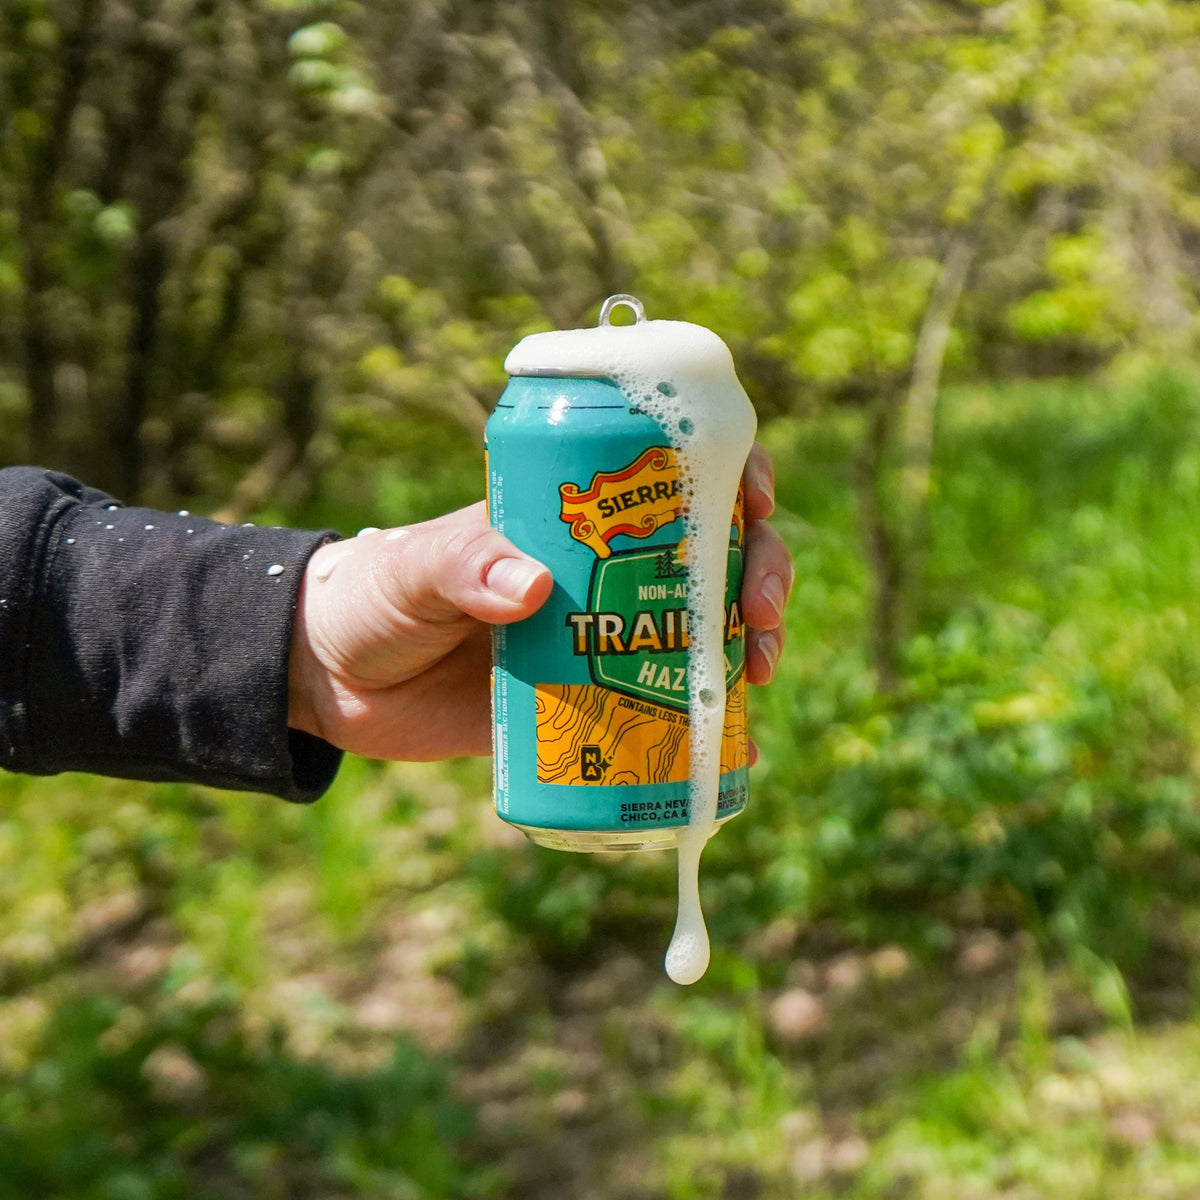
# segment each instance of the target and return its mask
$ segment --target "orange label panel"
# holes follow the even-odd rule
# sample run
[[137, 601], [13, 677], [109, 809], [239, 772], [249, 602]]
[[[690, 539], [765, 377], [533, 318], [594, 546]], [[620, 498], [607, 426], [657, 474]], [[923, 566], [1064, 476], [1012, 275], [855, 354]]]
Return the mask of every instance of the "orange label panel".
[[[596, 685], [547, 684], [536, 685], [537, 770], [540, 783], [606, 786], [685, 782], [689, 776], [690, 737], [688, 716]], [[720, 759], [722, 775], [748, 764], [748, 731], [745, 681], [740, 678], [728, 692]]]

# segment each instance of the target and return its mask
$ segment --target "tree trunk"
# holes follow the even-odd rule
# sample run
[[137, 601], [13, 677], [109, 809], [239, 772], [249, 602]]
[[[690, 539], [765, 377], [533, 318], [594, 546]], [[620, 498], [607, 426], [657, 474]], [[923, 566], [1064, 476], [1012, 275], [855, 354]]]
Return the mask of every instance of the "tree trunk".
[[305, 306], [299, 298], [290, 301], [287, 325], [292, 349], [288, 370], [277, 389], [283, 411], [282, 429], [274, 435], [274, 441], [234, 488], [228, 503], [213, 515], [215, 519], [237, 524], [264, 506], [270, 499], [282, 496], [289, 506], [297, 506], [309, 498], [316, 484], [315, 469], [309, 451], [320, 424], [318, 380], [309, 363], [309, 352], [305, 338], [306, 321]]
[[132, 502], [138, 498], [143, 480], [143, 451], [141, 429], [148, 412], [152, 360], [158, 332], [160, 313], [159, 291], [168, 267], [167, 249], [158, 230], [148, 229], [139, 238], [131, 266], [131, 299], [133, 321], [128, 344], [124, 394], [114, 406], [111, 433], [112, 488], [116, 493]]
[[909, 581], [907, 603], [911, 609], [915, 605], [927, 555], [930, 532], [929, 514], [938, 394], [948, 338], [975, 253], [975, 247], [962, 233], [953, 238], [945, 255], [923, 319], [914, 356], [913, 369], [903, 411], [900, 494], [901, 518], [906, 534], [906, 562]]
[[871, 657], [880, 691], [894, 691], [900, 680], [900, 645], [909, 631], [918, 603], [930, 531], [929, 515], [937, 399], [949, 334], [976, 249], [964, 234], [956, 234], [948, 246], [921, 323], [907, 390], [880, 390], [869, 407], [867, 428], [857, 464], [857, 487], [865, 553], [874, 581], [870, 639]]
[[87, 79], [98, 14], [98, 0], [80, 0], [76, 23], [63, 37], [60, 54], [61, 78], [48, 126], [32, 157], [28, 187], [18, 207], [25, 285], [21, 333], [23, 368], [28, 395], [27, 428], [30, 454], [35, 462], [49, 466], [71, 466], [60, 458], [58, 406], [54, 377], [56, 351], [54, 327], [48, 295], [55, 279], [51, 266], [50, 230], [54, 221], [56, 191], [70, 127]]
[[25, 287], [21, 329], [24, 375], [27, 398], [26, 428], [31, 459], [36, 465], [63, 466], [58, 457], [58, 407], [54, 379], [55, 352], [53, 335], [45, 298], [49, 285], [49, 273], [42, 244], [45, 233], [39, 222], [28, 222], [23, 230]]
[[904, 565], [901, 542], [887, 494], [888, 466], [899, 404], [898, 393], [884, 389], [876, 393], [867, 408], [867, 426], [856, 464], [855, 477], [863, 551], [873, 579], [869, 649], [878, 689], [884, 692], [894, 691], [899, 681], [899, 645], [902, 635], [899, 626], [904, 578]]

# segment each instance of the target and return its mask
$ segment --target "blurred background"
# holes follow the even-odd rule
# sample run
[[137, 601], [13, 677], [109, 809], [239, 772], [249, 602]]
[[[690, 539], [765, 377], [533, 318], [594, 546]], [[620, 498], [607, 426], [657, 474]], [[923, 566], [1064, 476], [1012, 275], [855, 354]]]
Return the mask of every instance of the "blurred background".
[[529, 331], [593, 323], [604, 295], [636, 292], [651, 315], [703, 322], [729, 341], [778, 469], [779, 525], [799, 568], [779, 680], [751, 700], [761, 754], [749, 809], [710, 845], [702, 884], [716, 951], [708, 977], [688, 991], [667, 983], [660, 964], [674, 916], [673, 858], [593, 859], [534, 848], [489, 814], [487, 762], [412, 767], [351, 761], [318, 805], [75, 776], [0, 779], [0, 1200], [438, 1200], [445, 1198], [648, 1200], [1188, 1198], [1200, 1195], [1200, 292], [1200, 5], [1164, 0], [4, 0], [0, 6], [0, 461], [65, 468], [125, 499], [243, 519], [353, 530], [423, 519], [483, 495], [482, 432], [510, 345]]

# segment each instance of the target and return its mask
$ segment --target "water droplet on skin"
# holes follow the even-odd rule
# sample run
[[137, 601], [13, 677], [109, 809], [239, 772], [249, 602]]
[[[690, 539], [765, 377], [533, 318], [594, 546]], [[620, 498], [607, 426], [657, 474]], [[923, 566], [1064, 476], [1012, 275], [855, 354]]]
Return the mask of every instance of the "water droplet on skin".
[[406, 528], [400, 528], [390, 531], [385, 538], [386, 541], [393, 541], [402, 540], [410, 536], [410, 530]]
[[369, 536], [382, 531], [379, 527], [372, 527], [368, 526], [361, 529], [357, 532], [356, 536], [359, 537]]
[[274, 564], [268, 568], [266, 572], [268, 576], [276, 576], [281, 575], [284, 571], [284, 567], [279, 564]]
[[313, 572], [314, 578], [317, 582], [327, 582], [336, 568], [342, 561], [350, 556], [351, 546], [343, 546], [339, 551], [332, 551], [322, 554], [316, 561]]

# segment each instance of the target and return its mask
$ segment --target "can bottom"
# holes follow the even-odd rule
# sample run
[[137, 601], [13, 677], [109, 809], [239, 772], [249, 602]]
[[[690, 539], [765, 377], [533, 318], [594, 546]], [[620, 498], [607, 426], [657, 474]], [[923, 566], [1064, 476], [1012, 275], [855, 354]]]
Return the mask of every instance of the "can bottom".
[[[615, 852], [622, 853], [677, 848], [680, 834], [686, 825], [659, 829], [604, 831], [580, 830], [563, 830], [524, 825], [516, 822], [509, 822], [536, 844], [558, 850], [591, 853]], [[740, 810], [716, 820], [713, 831], [740, 814]]]

